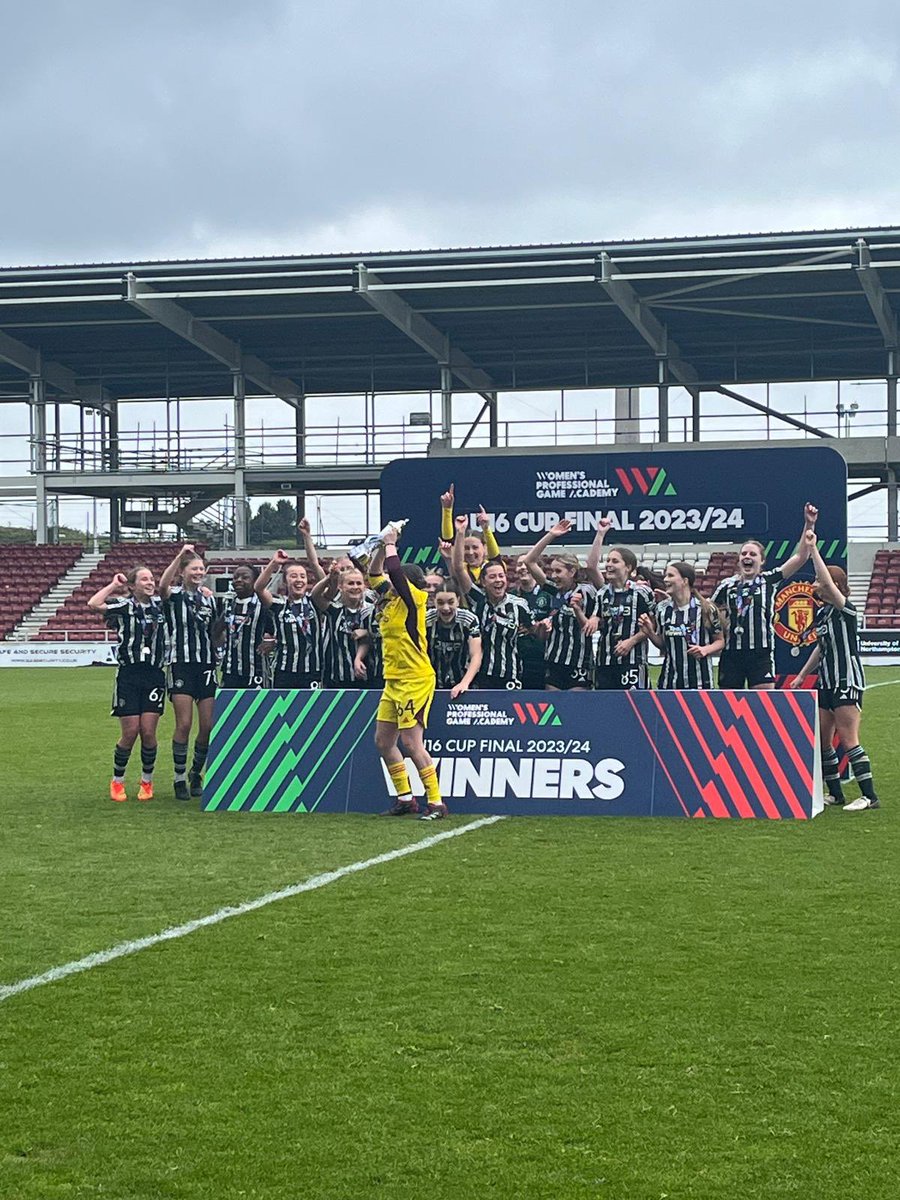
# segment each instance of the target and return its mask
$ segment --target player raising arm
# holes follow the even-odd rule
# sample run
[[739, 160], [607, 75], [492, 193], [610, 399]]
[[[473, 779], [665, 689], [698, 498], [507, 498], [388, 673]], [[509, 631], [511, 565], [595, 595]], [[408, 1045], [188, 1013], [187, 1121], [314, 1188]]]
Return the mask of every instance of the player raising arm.
[[[322, 619], [308, 590], [308, 574], [304, 565], [291, 559], [285, 550], [279, 549], [256, 580], [255, 589], [263, 606], [269, 609], [274, 625], [275, 640], [273, 686], [278, 689], [318, 689], [322, 681]], [[280, 596], [274, 596], [269, 586], [274, 575], [279, 569], [282, 573], [283, 588]], [[313, 593], [322, 594], [326, 589], [327, 582], [323, 571], [322, 576], [313, 589]]]
[[[483, 506], [479, 506], [476, 522], [482, 531], [480, 535], [468, 531], [468, 522], [463, 545], [465, 565], [473, 582], [479, 582], [483, 569], [488, 562], [498, 561], [502, 554], [491, 527], [488, 516]], [[441, 523], [441, 538], [447, 542], [452, 542], [455, 537], [459, 519], [454, 520], [453, 509], [455, 495], [454, 484], [450, 483], [448, 491], [441, 495], [442, 516]]]
[[595, 688], [602, 690], [648, 689], [647, 633], [640, 623], [640, 617], [651, 612], [653, 604], [652, 592], [636, 579], [637, 559], [633, 551], [624, 546], [614, 547], [608, 551], [602, 571], [599, 562], [606, 535], [611, 527], [610, 519], [604, 518], [598, 522], [598, 528], [587, 559], [586, 573], [593, 584], [599, 588], [597, 599], [600, 624], [595, 666]]
[[[548, 636], [545, 652], [546, 685], [549, 690], [585, 690], [591, 686], [592, 660], [592, 644], [584, 619], [590, 619], [596, 611], [596, 590], [591, 584], [578, 584], [580, 565], [576, 555], [564, 552], [551, 554], [547, 574], [540, 564], [540, 559], [551, 543], [571, 531], [571, 521], [563, 519], [551, 528], [524, 556], [524, 563], [536, 583], [550, 596], [551, 612], [542, 624]], [[580, 603], [574, 607], [572, 601], [577, 592]]]
[[711, 599], [719, 609], [726, 632], [726, 641], [719, 665], [719, 687], [725, 689], [773, 690], [775, 683], [773, 614], [776, 595], [782, 582], [793, 576], [808, 561], [809, 553], [805, 534], [815, 526], [819, 510], [808, 502], [804, 510], [804, 530], [795, 552], [782, 566], [764, 570], [765, 549], [759, 541], [749, 540], [740, 548], [738, 573], [720, 583]]
[[447, 811], [441, 797], [436, 770], [424, 743], [424, 734], [435, 689], [435, 673], [428, 655], [425, 619], [427, 598], [424, 589], [424, 571], [416, 564], [401, 564], [396, 548], [397, 532], [389, 527], [385, 532], [384, 563], [387, 577], [372, 574], [370, 582], [379, 595], [387, 594], [380, 621], [385, 685], [376, 716], [375, 745], [389, 773], [398, 798], [388, 813], [395, 816], [412, 815], [418, 810], [398, 740], [415, 765], [425, 789], [427, 805], [420, 819], [432, 820], [445, 818]]
[[[829, 794], [826, 803], [844, 806], [844, 811], [859, 811], [880, 806], [874, 787], [870, 760], [859, 740], [859, 732], [865, 679], [859, 649], [857, 612], [850, 600], [847, 577], [842, 568], [826, 566], [819, 552], [814, 531], [808, 531], [804, 536], [816, 573], [815, 595], [822, 603], [816, 622], [816, 644], [811, 654], [791, 684], [792, 689], [799, 687], [807, 676], [818, 670], [820, 745], [824, 778]], [[834, 748], [834, 733], [847, 753], [851, 768], [862, 795], [846, 805], [841, 786], [838, 758]]]
[[104, 616], [108, 625], [118, 632], [117, 667], [112, 714], [120, 719], [120, 736], [114, 749], [114, 767], [109, 797], [118, 803], [126, 800], [125, 773], [133, 745], [139, 734], [141, 741], [141, 782], [137, 798], [144, 802], [153, 798], [153, 775], [157, 754], [157, 726], [164, 707], [167, 648], [165, 614], [157, 595], [153, 572], [145, 566], [137, 566], [126, 575], [119, 574], [88, 601], [88, 607]]
[[312, 590], [311, 599], [323, 617], [323, 685], [327, 688], [356, 688], [363, 684], [357, 673], [359, 644], [365, 636], [364, 619], [371, 606], [365, 602], [366, 585], [365, 578], [358, 567], [341, 568], [338, 562], [333, 562], [327, 577]]
[[467, 524], [465, 516], [455, 518], [457, 533], [454, 541], [451, 561], [454, 580], [478, 617], [481, 629], [483, 658], [477, 687], [487, 689], [521, 689], [522, 669], [518, 643], [521, 633], [532, 628], [532, 619], [527, 604], [519, 598], [508, 595], [508, 581], [505, 567], [499, 562], [488, 564], [481, 573], [479, 584], [474, 583], [464, 560], [463, 541]]
[[[211, 629], [220, 613], [220, 607], [209, 589], [202, 586], [207, 569], [203, 558], [194, 551], [193, 545], [186, 544], [165, 570], [159, 582], [159, 592], [166, 614], [169, 638], [169, 692], [175, 715], [175, 728], [173, 738], [174, 782], [175, 798], [181, 800], [202, 796], [202, 778], [213, 721], [214, 699], [216, 691], [216, 656]], [[187, 772], [188, 745], [196, 703], [198, 725], [189, 779]]]

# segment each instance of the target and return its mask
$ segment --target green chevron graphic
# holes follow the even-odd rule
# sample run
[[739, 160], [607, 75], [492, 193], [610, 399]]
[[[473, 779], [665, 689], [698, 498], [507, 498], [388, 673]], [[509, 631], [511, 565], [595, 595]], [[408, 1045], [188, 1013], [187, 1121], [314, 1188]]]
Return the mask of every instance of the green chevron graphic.
[[648, 495], [652, 497], [658, 495], [666, 483], [665, 490], [661, 493], [667, 496], [672, 495], [676, 495], [677, 491], [671, 483], [667, 483], [667, 473], [665, 468], [660, 468], [649, 491]]

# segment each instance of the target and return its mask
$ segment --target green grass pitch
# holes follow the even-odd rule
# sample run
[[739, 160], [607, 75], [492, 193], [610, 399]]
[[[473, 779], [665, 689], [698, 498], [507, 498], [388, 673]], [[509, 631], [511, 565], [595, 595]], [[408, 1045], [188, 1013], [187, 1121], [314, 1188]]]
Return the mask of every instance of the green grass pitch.
[[[870, 814], [827, 811], [812, 823], [514, 818], [0, 1003], [0, 1198], [35, 1200], [108, 1197], [118, 1200], [553, 1198], [895, 1200], [900, 1146], [897, 1106], [900, 948], [899, 685], [874, 688], [866, 697], [863, 730], [884, 808]], [[426, 837], [442, 827], [358, 817], [206, 814], [170, 799], [169, 715], [164, 719], [156, 801], [113, 806], [106, 795], [117, 724], [108, 718], [109, 670], [0, 670], [0, 985]], [[870, 684], [900, 680], [900, 668], [870, 669]], [[135, 752], [128, 776], [132, 796], [140, 760]]]

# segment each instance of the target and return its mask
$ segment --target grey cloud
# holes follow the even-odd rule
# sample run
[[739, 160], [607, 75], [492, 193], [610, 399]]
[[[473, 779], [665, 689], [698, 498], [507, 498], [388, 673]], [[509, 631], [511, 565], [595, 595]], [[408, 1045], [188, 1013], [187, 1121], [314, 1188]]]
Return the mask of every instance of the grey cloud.
[[8, 15], [11, 67], [0, 81], [0, 159], [6, 166], [0, 260], [6, 263], [209, 253], [260, 241], [260, 252], [391, 247], [337, 244], [356, 235], [447, 244], [726, 231], [749, 219], [769, 228], [816, 223], [830, 213], [849, 224], [874, 210], [890, 221], [898, 190], [884, 164], [897, 158], [897, 47], [892, 8], [882, 2], [840, 7], [761, 4], [747, 9], [703, 4], [452, 2], [439, 6], [341, 0], [329, 5], [209, 0], [149, 4], [84, 1], [78, 5], [48, 3]]

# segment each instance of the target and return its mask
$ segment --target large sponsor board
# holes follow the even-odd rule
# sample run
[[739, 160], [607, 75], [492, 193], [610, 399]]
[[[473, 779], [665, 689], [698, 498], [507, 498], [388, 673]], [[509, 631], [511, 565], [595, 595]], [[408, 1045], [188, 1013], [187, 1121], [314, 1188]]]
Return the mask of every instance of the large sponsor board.
[[735, 450], [681, 450], [608, 454], [498, 455], [397, 460], [387, 465], [380, 476], [382, 519], [410, 518], [401, 540], [412, 556], [430, 562], [439, 535], [439, 497], [451, 482], [455, 484], [458, 513], [469, 513], [472, 526], [480, 504], [487, 510], [501, 545], [522, 545], [535, 541], [563, 517], [574, 523], [566, 543], [590, 544], [601, 516], [610, 518], [614, 527], [607, 540], [636, 545], [651, 543], [732, 543], [755, 537], [769, 547], [769, 562], [781, 561], [792, 553], [802, 526], [803, 505], [810, 500], [818, 505], [826, 561], [839, 562], [846, 551], [846, 462], [833, 448], [812, 445], [802, 448]]
[[116, 665], [116, 645], [112, 643], [73, 643], [21, 642], [0, 644], [0, 667], [19, 667], [24, 666], [57, 667], [101, 665]]
[[[809, 818], [821, 808], [821, 785], [816, 746], [816, 698], [814, 692], [644, 692], [622, 693], [481, 692], [450, 701], [447, 693], [436, 694], [426, 740], [437, 767], [442, 791], [453, 813], [768, 818]], [[265, 812], [379, 812], [388, 804], [389, 784], [373, 742], [377, 691], [219, 692], [204, 793], [204, 809]]]
[[[487, 511], [501, 547], [534, 543], [562, 517], [574, 523], [562, 545], [591, 543], [601, 516], [613, 521], [606, 545], [739, 543], [753, 537], [764, 544], [768, 566], [777, 566], [793, 554], [802, 528], [804, 504], [809, 500], [819, 507], [820, 552], [827, 563], [847, 566], [846, 461], [831, 447], [803, 447], [732, 450], [678, 450], [655, 452], [454, 457], [398, 460], [387, 465], [381, 476], [381, 518], [409, 517], [400, 543], [404, 560], [425, 563], [439, 560], [440, 494], [453, 482], [458, 510], [474, 525], [479, 504]], [[776, 671], [783, 682], [797, 671], [811, 651], [815, 606], [811, 599], [812, 568], [807, 565], [776, 599]]]

